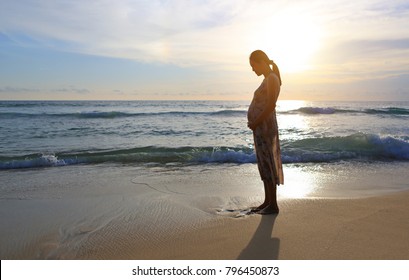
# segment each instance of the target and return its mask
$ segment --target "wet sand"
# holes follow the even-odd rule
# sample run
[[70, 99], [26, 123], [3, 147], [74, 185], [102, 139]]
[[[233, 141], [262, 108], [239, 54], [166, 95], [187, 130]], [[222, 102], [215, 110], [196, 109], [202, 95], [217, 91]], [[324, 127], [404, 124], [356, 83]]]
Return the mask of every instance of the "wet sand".
[[[349, 185], [356, 198], [349, 198], [351, 193], [334, 191], [343, 187], [343, 174], [333, 174], [330, 169], [313, 171], [307, 168], [288, 167], [284, 170], [288, 179], [285, 186], [279, 192], [280, 215], [275, 216], [245, 215], [248, 208], [261, 202], [263, 194], [262, 186], [255, 165], [208, 166], [207, 170], [202, 168], [171, 166], [164, 167], [98, 166], [77, 166], [31, 170], [6, 171], [1, 173], [0, 235], [1, 239], [0, 250], [1, 259], [354, 259], [409, 259], [409, 193], [403, 171], [408, 166], [404, 164], [392, 168], [396, 173], [388, 191], [374, 191], [372, 196], [368, 197], [372, 185], [383, 184], [374, 174], [384, 178], [388, 170], [377, 170], [372, 174], [366, 169], [366, 176], [351, 182], [355, 185]], [[398, 180], [396, 174], [402, 174]]]
[[407, 237], [409, 232], [409, 213], [408, 208], [409, 192], [388, 196], [360, 199], [342, 199], [338, 200], [320, 199], [308, 199], [280, 201], [281, 213], [276, 216], [268, 216], [254, 215], [241, 219], [224, 219], [218, 222], [210, 223], [199, 230], [176, 236], [158, 250], [154, 249], [147, 253], [133, 252], [131, 248], [126, 254], [127, 258], [170, 259], [242, 259], [253, 260], [262, 259], [301, 260], [305, 259], [312, 260], [384, 260], [409, 259], [409, 241]]

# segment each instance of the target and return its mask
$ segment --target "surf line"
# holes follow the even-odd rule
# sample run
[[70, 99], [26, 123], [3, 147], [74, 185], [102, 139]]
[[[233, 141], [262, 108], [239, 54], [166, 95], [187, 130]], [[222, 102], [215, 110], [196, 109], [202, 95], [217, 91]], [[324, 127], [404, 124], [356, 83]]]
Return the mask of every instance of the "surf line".
[[158, 192], [168, 194], [185, 194], [183, 193], [182, 193], [170, 190], [166, 185], [165, 187], [167, 191], [168, 192], [161, 190], [160, 190], [146, 183], [140, 182], [136, 182], [134, 181], [137, 177], [130, 179], [131, 183], [138, 185], [144, 185]]

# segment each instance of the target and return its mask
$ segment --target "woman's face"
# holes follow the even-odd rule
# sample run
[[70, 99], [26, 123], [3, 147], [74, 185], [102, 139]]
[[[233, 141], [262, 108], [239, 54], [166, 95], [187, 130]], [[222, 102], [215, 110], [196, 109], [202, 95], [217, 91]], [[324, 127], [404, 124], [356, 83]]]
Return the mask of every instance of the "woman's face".
[[262, 63], [261, 62], [257, 62], [255, 61], [250, 59], [250, 64], [252, 68], [252, 69], [255, 73], [258, 76], [262, 75], [261, 66], [263, 65], [261, 65]]

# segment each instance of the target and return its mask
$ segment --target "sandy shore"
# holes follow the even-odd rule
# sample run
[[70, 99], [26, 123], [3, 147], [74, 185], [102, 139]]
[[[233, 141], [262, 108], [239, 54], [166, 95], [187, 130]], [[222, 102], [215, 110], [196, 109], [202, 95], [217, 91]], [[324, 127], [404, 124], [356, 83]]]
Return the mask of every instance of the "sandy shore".
[[[158, 168], [142, 169], [104, 166], [92, 167], [77, 167], [3, 173], [0, 178], [9, 185], [17, 184], [19, 192], [3, 188], [0, 207], [1, 220], [0, 243], [1, 259], [286, 259], [409, 259], [409, 191], [401, 191], [387, 194], [377, 193], [374, 197], [358, 198], [291, 198], [280, 196], [279, 202], [281, 213], [276, 216], [244, 215], [245, 210], [261, 201], [263, 193], [255, 166], [233, 166], [221, 169], [216, 166], [207, 170]], [[292, 188], [291, 176], [285, 187]], [[302, 175], [293, 182], [300, 183]], [[19, 179], [13, 181], [13, 176]]]
[[92, 257], [98, 258], [149, 259], [281, 259], [285, 260], [300, 259], [340, 259], [351, 260], [367, 259], [371, 260], [376, 259], [386, 260], [393, 259], [409, 259], [409, 192], [362, 199], [301, 199], [280, 201], [281, 212], [278, 216], [270, 215], [266, 216], [254, 215], [238, 218], [223, 217], [205, 224], [201, 228], [173, 236], [168, 236], [168, 240], [159, 247], [151, 247], [141, 250], [141, 244], [137, 241], [131, 242], [122, 250], [122, 254], [115, 255], [102, 251]]

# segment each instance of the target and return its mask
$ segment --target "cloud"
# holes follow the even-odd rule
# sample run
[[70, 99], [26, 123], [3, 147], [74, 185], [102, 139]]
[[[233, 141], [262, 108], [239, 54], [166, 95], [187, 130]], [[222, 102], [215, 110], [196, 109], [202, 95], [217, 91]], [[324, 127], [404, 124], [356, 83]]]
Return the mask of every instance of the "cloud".
[[66, 93], [73, 94], [87, 94], [92, 92], [88, 89], [84, 88], [78, 88], [74, 86], [65, 87], [57, 88], [48, 88], [50, 89], [45, 88], [41, 89], [39, 88], [17, 87], [7, 86], [3, 86], [5, 87], [0, 87], [0, 93], [12, 94], [19, 93], [24, 93], [28, 94], [35, 93], [57, 93], [68, 94]]
[[[88, 54], [135, 59], [140, 61], [188, 64], [190, 60], [203, 61], [203, 57], [197, 56], [193, 59], [190, 46], [195, 48], [208, 47], [206, 42], [209, 38], [204, 37], [198, 41], [194, 35], [200, 32], [207, 32], [228, 24], [235, 16], [236, 6], [240, 6], [240, 1], [160, 1], [156, 0], [140, 1], [41, 1], [21, 0], [23, 1], [6, 1], [2, 6], [0, 21], [0, 30], [19, 43], [35, 42], [47, 47]], [[18, 42], [21, 38], [14, 34], [28, 34], [31, 38]], [[183, 51], [187, 54], [185, 59], [180, 55]]]
[[[282, 29], [286, 26], [268, 26], [269, 18], [281, 18], [285, 16], [295, 17], [307, 14], [316, 19], [318, 23], [328, 25], [332, 34], [356, 34], [358, 26], [369, 21], [377, 29], [367, 28], [359, 33], [374, 34], [386, 29], [396, 34], [396, 20], [405, 20], [407, 8], [404, 1], [353, 1], [349, 3], [342, 1], [333, 1], [330, 6], [325, 0], [313, 1], [295, 1], [289, 5], [287, 1], [240, 1], [236, 0], [220, 1], [213, 0], [199, 1], [164, 1], [156, 0], [134, 1], [127, 0], [119, 1], [72, 1], [68, 0], [48, 1], [23, 0], [17, 1], [7, 0], [2, 3], [0, 22], [0, 31], [12, 37], [15, 32], [29, 35], [36, 43], [64, 50], [90, 54], [129, 58], [145, 61], [168, 62], [178, 64], [196, 64], [212, 61], [212, 56], [217, 55], [218, 58], [226, 56], [244, 43], [251, 45], [252, 33], [264, 28], [267, 32]], [[342, 30], [342, 25], [354, 26], [355, 29]], [[388, 22], [383, 22], [386, 17], [390, 18]], [[406, 30], [403, 25], [398, 31]], [[377, 28], [380, 24], [384, 25], [382, 29]]]
[[322, 69], [326, 69], [328, 74], [333, 70], [339, 73], [333, 73], [333, 76], [338, 78], [349, 71], [358, 78], [368, 78], [363, 75], [356, 75], [365, 73], [373, 78], [379, 78], [409, 73], [409, 38], [403, 38], [401, 39], [369, 40], [357, 40], [343, 41], [329, 47], [321, 52], [317, 62]]
[[84, 88], [78, 88], [74, 86], [68, 86], [70, 87], [66, 87], [54, 89], [51, 89], [48, 91], [58, 93], [63, 93], [86, 94], [90, 93], [92, 92], [88, 89]]
[[41, 91], [37, 88], [33, 88], [17, 87], [6, 86], [4, 87], [0, 87], [0, 93], [28, 93], [39, 92]]
[[[211, 79], [225, 81], [223, 91], [244, 87], [236, 83], [249, 72], [247, 59], [250, 52], [257, 48], [269, 48], [280, 66], [290, 59], [295, 66], [300, 63], [298, 54], [310, 46], [306, 63], [309, 68], [296, 83], [323, 82], [348, 82], [399, 77], [408, 73], [409, 53], [407, 26], [409, 26], [409, 6], [406, 0], [358, 0], [354, 1], [336, 0], [329, 2], [325, 0], [294, 1], [280, 0], [271, 1], [263, 0], [246, 1], [240, 0], [165, 1], [161, 0], [120, 0], [116, 1], [102, 0], [77, 1], [65, 0], [44, 1], [24, 0], [2, 0], [0, 10], [0, 40], [13, 41], [15, 45], [92, 55], [136, 60], [144, 65], [169, 64], [203, 70], [209, 70], [193, 88], [197, 87], [199, 83], [205, 84]], [[145, 83], [141, 88], [156, 90], [169, 89], [169, 84], [158, 84], [151, 80], [151, 84], [138, 72]], [[62, 87], [59, 92], [71, 91], [87, 95], [87, 89], [73, 89]], [[179, 73], [172, 78], [175, 84], [185, 82]], [[18, 86], [8, 92], [18, 92]], [[26, 92], [22, 86], [19, 92]], [[5, 92], [5, 86], [0, 91]]]
[[389, 40], [390, 39], [382, 40], [366, 40], [362, 39], [356, 40], [342, 41], [328, 47], [325, 51], [321, 53], [322, 57], [321, 62], [329, 64], [332, 63], [348, 63], [366, 60], [377, 62], [389, 59], [396, 54], [409, 51], [409, 38], [403, 38], [405, 39]]

